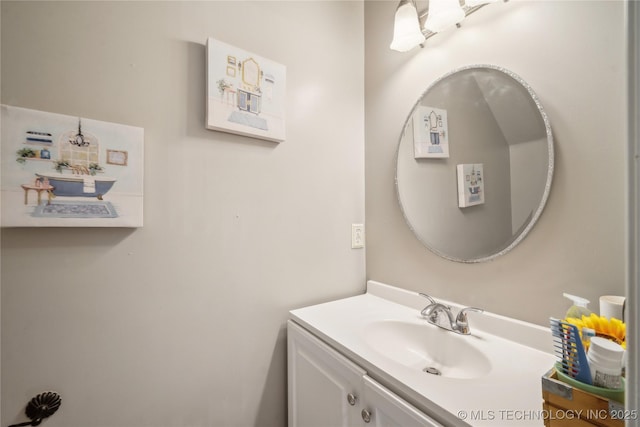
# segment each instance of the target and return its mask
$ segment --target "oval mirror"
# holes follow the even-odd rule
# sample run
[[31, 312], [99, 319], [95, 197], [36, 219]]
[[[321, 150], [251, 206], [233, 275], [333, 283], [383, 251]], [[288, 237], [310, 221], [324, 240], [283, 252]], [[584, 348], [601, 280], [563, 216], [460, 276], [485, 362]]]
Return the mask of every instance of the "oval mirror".
[[407, 118], [398, 145], [396, 175], [396, 189], [402, 212], [409, 226], [421, 242], [438, 255], [457, 262], [477, 262], [486, 261], [506, 253], [522, 241], [540, 216], [549, 194], [553, 172], [553, 139], [547, 117], [532, 89], [518, 76], [506, 69], [490, 65], [474, 65], [459, 69], [445, 75], [428, 87]]

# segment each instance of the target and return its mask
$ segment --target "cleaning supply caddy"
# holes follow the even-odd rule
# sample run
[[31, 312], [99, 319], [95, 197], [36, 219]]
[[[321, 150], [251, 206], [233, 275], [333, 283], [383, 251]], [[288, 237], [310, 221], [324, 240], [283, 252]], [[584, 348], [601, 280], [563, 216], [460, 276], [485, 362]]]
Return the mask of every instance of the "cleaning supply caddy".
[[543, 408], [546, 415], [544, 422], [546, 427], [572, 427], [576, 426], [623, 427], [625, 420], [630, 418], [624, 407], [624, 397], [625, 382], [623, 365], [626, 327], [623, 322], [617, 319], [607, 319], [592, 313], [586, 305], [590, 302], [583, 298], [565, 293], [564, 296], [572, 300], [573, 304], [566, 313], [566, 319], [549, 318], [555, 354], [558, 360], [554, 367], [542, 377]]

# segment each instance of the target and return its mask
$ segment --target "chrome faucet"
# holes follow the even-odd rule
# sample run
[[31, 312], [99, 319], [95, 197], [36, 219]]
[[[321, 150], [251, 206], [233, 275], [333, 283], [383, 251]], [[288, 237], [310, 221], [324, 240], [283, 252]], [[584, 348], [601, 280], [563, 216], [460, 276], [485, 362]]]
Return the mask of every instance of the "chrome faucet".
[[[467, 314], [469, 311], [482, 312], [485, 310], [473, 307], [468, 307], [464, 308], [454, 317], [450, 306], [445, 305], [436, 301], [430, 296], [421, 292], [419, 295], [427, 298], [431, 303], [421, 310], [421, 315], [426, 318], [428, 322], [443, 329], [466, 335], [470, 334], [470, 331]], [[445, 317], [443, 320], [442, 318], [444, 313]]]

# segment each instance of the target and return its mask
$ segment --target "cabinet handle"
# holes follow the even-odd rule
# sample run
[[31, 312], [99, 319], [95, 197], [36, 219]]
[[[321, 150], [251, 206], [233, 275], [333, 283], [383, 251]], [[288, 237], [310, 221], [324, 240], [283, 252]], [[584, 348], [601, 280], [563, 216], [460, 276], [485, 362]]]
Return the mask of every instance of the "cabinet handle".
[[350, 405], [353, 406], [356, 404], [356, 399], [357, 399], [355, 395], [351, 393], [350, 392], [347, 396], [347, 400]]
[[363, 409], [361, 413], [362, 419], [363, 419], [365, 423], [369, 423], [371, 420], [371, 414], [368, 410], [364, 409]]

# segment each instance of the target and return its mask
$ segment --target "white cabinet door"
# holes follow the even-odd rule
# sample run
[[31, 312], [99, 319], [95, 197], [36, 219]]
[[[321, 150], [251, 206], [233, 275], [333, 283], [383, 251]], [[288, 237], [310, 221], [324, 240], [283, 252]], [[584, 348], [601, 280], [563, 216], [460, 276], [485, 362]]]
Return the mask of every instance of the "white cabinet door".
[[364, 375], [363, 380], [364, 384], [363, 407], [361, 414], [362, 420], [367, 426], [382, 427], [441, 427], [441, 425], [402, 399], [394, 393], [390, 391], [369, 377]]
[[360, 402], [363, 384], [362, 379], [366, 372], [293, 322], [288, 321], [288, 407], [289, 427], [333, 427], [363, 425], [360, 415]]

